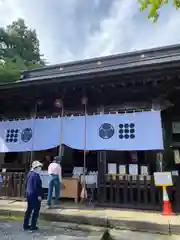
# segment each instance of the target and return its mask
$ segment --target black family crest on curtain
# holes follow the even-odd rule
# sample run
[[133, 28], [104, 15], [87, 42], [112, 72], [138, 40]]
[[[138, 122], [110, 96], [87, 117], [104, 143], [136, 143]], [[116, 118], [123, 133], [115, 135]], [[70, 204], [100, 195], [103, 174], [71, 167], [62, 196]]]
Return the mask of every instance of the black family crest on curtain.
[[109, 139], [113, 137], [115, 130], [114, 132], [114, 127], [109, 123], [104, 123], [100, 126], [99, 131], [99, 136], [103, 139]]
[[[120, 124], [119, 125], [119, 139], [123, 140], [124, 139], [126, 140], [130, 139], [134, 139], [135, 137], [135, 124], [133, 123], [122, 123]], [[109, 123], [104, 123], [100, 126], [99, 131], [99, 136], [103, 139], [108, 139], [112, 138], [115, 133], [115, 130], [113, 126]]]
[[32, 136], [32, 129], [30, 128], [26, 128], [22, 131], [21, 136], [21, 140], [24, 142], [29, 142], [31, 140]]
[[18, 142], [19, 139], [20, 129], [14, 128], [16, 129], [8, 129], [6, 130], [6, 134], [5, 141], [8, 143], [14, 143]]
[[31, 140], [32, 136], [32, 129], [30, 128], [26, 128], [22, 130], [18, 129], [19, 128], [15, 128], [13, 129], [7, 129], [6, 132], [5, 141], [8, 143], [16, 143], [20, 141], [18, 140], [21, 140], [26, 143], [27, 142]]
[[119, 124], [119, 138], [122, 139], [134, 139], [135, 137], [135, 124], [133, 123], [127, 124], [129, 123], [125, 123], [123, 124]]

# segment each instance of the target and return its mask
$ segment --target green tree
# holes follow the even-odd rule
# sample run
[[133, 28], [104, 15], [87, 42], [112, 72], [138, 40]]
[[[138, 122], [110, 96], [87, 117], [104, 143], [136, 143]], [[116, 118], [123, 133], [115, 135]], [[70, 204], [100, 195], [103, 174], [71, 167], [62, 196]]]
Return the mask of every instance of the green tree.
[[0, 28], [0, 83], [15, 81], [19, 79], [21, 71], [35, 68], [46, 65], [40, 53], [39, 46], [39, 41], [37, 37], [36, 31], [28, 28], [25, 23], [23, 19], [19, 19], [10, 25], [5, 28]]
[[173, 6], [177, 9], [180, 8], [180, 0], [174, 0], [170, 1], [166, 0], [138, 0], [138, 1], [140, 5], [140, 11], [144, 11], [144, 10], [148, 9], [148, 18], [153, 20], [155, 22], [157, 21], [159, 14], [159, 10], [162, 6], [171, 2], [172, 2]]

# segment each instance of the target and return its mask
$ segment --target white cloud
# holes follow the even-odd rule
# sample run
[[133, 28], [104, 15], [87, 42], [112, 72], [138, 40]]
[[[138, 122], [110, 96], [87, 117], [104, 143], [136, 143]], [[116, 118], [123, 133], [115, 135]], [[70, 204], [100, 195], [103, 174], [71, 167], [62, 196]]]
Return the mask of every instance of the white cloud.
[[20, 17], [25, 19], [28, 26], [37, 30], [41, 45], [41, 50], [49, 62], [54, 63], [65, 62], [73, 60], [106, 55], [134, 50], [147, 48], [171, 44], [180, 43], [179, 24], [180, 26], [180, 16], [179, 12], [169, 6], [169, 7], [162, 9], [160, 18], [157, 24], [154, 24], [145, 18], [145, 14], [138, 13], [138, 3], [134, 0], [109, 0], [110, 2], [103, 0], [91, 0], [91, 5], [89, 5], [89, 0], [31, 0], [0, 0], [0, 26], [5, 26]]
[[100, 29], [90, 36], [89, 37], [87, 45], [87, 49], [85, 49], [85, 56], [92, 57], [95, 55], [101, 55], [101, 56], [113, 53], [114, 52], [116, 53], [124, 51], [128, 51], [129, 47], [131, 48], [131, 46], [127, 46], [128, 42], [132, 42], [134, 30], [134, 26], [133, 19], [134, 16], [137, 11], [135, 10], [137, 6], [136, 2], [133, 0], [124, 1], [120, 1], [116, 0], [112, 6], [110, 12], [109, 17], [102, 20], [100, 24]]
[[169, 7], [169, 12], [165, 12], [166, 9], [162, 9], [161, 14], [159, 21], [155, 24], [148, 20], [144, 16], [146, 15], [140, 15], [140, 13], [137, 13], [138, 6], [135, 0], [122, 1], [116, 0], [113, 5], [111, 9], [109, 17], [103, 20], [101, 23], [100, 31], [98, 31], [93, 35], [89, 36], [89, 38], [86, 51], [84, 56], [105, 55], [116, 53], [125, 52], [149, 48], [156, 47], [178, 43], [180, 43], [180, 35], [178, 32], [180, 21], [180, 17], [179, 12]]

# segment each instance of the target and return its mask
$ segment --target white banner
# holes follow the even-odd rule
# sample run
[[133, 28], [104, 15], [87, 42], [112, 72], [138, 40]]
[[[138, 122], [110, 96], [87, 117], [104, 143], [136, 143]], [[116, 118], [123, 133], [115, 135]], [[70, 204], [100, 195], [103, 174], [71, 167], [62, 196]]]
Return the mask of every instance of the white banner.
[[[86, 150], [124, 150], [128, 151], [145, 150], [159, 150], [163, 149], [163, 143], [161, 122], [160, 111], [151, 111], [153, 112], [148, 112], [121, 114], [108, 114], [87, 116]], [[48, 118], [44, 119], [11, 121], [0, 122], [0, 152], [13, 152], [38, 151], [53, 148], [58, 146], [60, 142], [60, 125], [61, 118]], [[84, 150], [84, 116], [75, 116], [73, 117], [63, 117], [63, 144], [75, 149]]]

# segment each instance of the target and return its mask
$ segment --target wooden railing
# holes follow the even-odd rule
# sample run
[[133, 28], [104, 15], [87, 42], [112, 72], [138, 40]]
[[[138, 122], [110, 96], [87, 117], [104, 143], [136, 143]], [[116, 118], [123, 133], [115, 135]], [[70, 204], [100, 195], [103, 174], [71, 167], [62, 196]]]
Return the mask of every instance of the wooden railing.
[[20, 199], [24, 199], [25, 195], [25, 178], [26, 174], [24, 173], [12, 173], [6, 172], [8, 173], [1, 173], [3, 180], [3, 182], [4, 183], [0, 184], [0, 198], [5, 198]]
[[[154, 185], [154, 177], [152, 176], [109, 176], [105, 175], [99, 182], [98, 193], [98, 202], [100, 206], [118, 207], [131, 208], [149, 210], [161, 210], [162, 206], [162, 189]], [[168, 194], [173, 206], [174, 211], [180, 211], [179, 200], [180, 202], [180, 176], [176, 177], [173, 177], [174, 186], [168, 188]]]
[[[131, 208], [149, 210], [161, 210], [162, 204], [162, 189], [155, 186], [153, 176], [110, 176], [104, 175], [104, 178], [101, 178], [98, 183], [98, 190], [97, 199], [92, 199], [92, 202], [97, 200], [99, 205], [103, 206], [112, 207]], [[3, 182], [0, 186], [0, 198], [24, 200], [25, 194], [25, 181], [26, 173], [2, 173]], [[179, 205], [180, 197], [180, 175], [172, 178], [175, 186], [168, 188], [168, 194], [173, 206], [173, 210], [176, 212], [180, 212], [180, 203]]]

